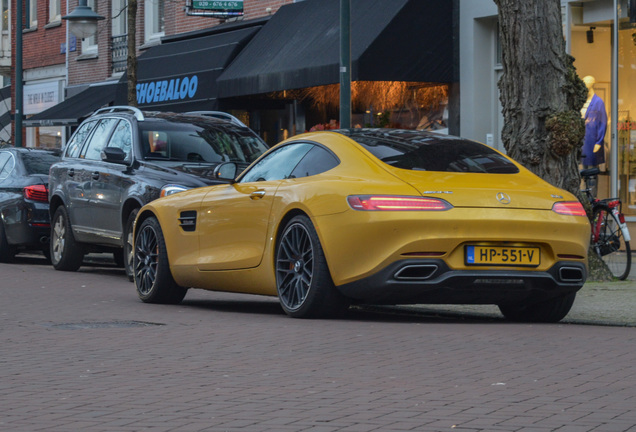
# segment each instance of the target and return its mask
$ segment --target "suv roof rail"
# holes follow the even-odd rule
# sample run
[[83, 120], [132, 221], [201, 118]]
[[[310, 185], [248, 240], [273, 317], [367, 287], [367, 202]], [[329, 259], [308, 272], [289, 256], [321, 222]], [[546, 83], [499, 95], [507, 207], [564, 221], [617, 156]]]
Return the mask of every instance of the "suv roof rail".
[[92, 113], [94, 115], [106, 113], [123, 112], [132, 112], [138, 121], [144, 121], [144, 116], [141, 110], [135, 107], [129, 106], [111, 106], [107, 107], [101, 108]]
[[234, 116], [228, 113], [219, 111], [190, 111], [185, 114], [193, 115], [197, 115], [213, 117], [229, 121], [234, 124], [245, 127], [247, 126], [244, 123]]

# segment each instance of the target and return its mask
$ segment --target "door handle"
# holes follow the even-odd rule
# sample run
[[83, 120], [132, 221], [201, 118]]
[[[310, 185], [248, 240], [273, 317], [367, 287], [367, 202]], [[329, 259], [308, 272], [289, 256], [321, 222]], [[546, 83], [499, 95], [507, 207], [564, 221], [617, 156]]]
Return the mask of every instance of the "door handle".
[[96, 171], [92, 173], [92, 178], [96, 180], [98, 180], [100, 176], [100, 173]]
[[259, 190], [254, 192], [253, 191], [250, 195], [250, 198], [253, 200], [260, 199], [264, 197], [266, 193], [264, 190]]
[[72, 168], [70, 168], [67, 173], [67, 174], [69, 177], [73, 177], [74, 175], [74, 169]]

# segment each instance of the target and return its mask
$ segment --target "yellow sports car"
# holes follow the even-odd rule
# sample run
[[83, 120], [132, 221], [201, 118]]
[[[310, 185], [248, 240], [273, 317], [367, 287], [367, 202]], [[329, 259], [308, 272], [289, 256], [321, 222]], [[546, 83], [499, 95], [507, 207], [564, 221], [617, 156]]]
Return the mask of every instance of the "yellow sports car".
[[352, 304], [496, 304], [508, 320], [555, 322], [565, 317], [586, 278], [586, 257], [590, 235], [589, 223], [582, 205], [572, 194], [552, 186], [489, 146], [464, 139], [419, 131], [378, 129], [355, 129], [303, 134], [283, 142], [270, 150], [235, 178], [239, 166], [231, 161], [218, 165], [215, 175], [231, 183], [183, 191], [151, 202], [140, 210], [135, 225], [134, 266], [136, 288], [141, 301], [153, 303], [180, 303], [189, 287], [276, 296], [285, 312], [292, 317], [317, 317], [339, 313]]

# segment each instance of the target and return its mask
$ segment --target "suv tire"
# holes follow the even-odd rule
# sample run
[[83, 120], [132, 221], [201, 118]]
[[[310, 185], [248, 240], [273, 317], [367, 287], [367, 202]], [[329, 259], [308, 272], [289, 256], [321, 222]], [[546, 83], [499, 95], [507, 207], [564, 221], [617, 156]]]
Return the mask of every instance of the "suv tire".
[[51, 225], [51, 239], [50, 243], [51, 261], [56, 270], [69, 271], [76, 271], [81, 266], [84, 255], [84, 250], [83, 246], [75, 242], [67, 212], [64, 206], [60, 206], [56, 210], [53, 217]]

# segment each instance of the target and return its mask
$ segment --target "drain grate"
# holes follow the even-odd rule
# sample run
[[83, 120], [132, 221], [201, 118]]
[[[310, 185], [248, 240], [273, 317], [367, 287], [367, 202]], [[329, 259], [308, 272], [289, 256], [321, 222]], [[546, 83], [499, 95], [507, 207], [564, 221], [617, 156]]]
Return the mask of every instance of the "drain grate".
[[111, 321], [109, 322], [87, 322], [71, 323], [49, 324], [45, 325], [46, 327], [69, 330], [86, 329], [95, 329], [118, 328], [135, 328], [142, 327], [163, 326], [166, 324], [137, 321]]

